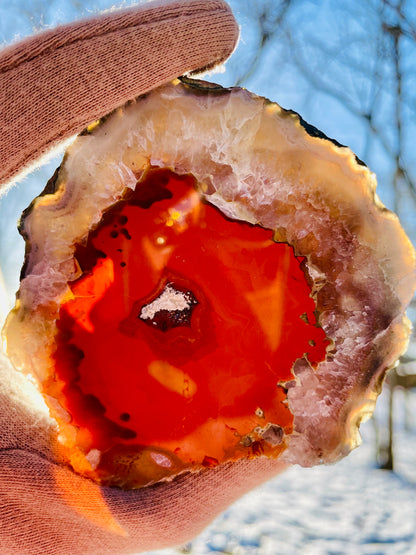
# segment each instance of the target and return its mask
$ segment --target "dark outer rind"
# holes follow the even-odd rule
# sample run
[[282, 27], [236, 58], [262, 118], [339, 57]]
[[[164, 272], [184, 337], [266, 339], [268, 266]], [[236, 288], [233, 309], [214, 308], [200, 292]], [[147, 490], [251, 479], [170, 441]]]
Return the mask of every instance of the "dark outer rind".
[[[305, 121], [299, 113], [293, 110], [289, 109], [282, 108], [286, 113], [297, 116], [300, 124], [310, 136], [318, 138], [332, 142], [336, 146], [342, 148], [349, 148], [349, 147], [328, 136], [314, 126]], [[367, 167], [367, 164], [361, 160], [358, 156], [354, 154], [357, 164], [362, 166]]]
[[25, 278], [31, 250], [31, 245], [29, 237], [24, 228], [26, 218], [30, 215], [34, 208], [37, 199], [50, 194], [52, 195], [56, 192], [59, 173], [61, 166], [59, 166], [55, 171], [52, 177], [48, 181], [45, 187], [39, 195], [32, 201], [28, 207], [24, 209], [18, 222], [18, 231], [23, 238], [25, 243], [25, 250], [24, 259], [20, 274], [20, 281]]
[[[195, 81], [184, 76], [183, 76], [178, 79], [186, 86], [194, 90], [193, 92], [207, 93], [218, 94], [220, 95], [228, 93], [234, 89], [240, 89], [236, 87], [225, 88], [220, 85], [214, 83], [203, 81]], [[305, 121], [299, 113], [291, 109], [286, 109], [281, 107], [282, 111], [287, 114], [296, 116], [298, 119], [300, 124], [311, 137], [317, 138], [329, 141], [339, 148], [349, 148], [349, 147], [328, 136], [317, 128]], [[367, 166], [358, 156], [354, 154], [357, 164], [366, 167]], [[276, 104], [276, 102], [265, 99], [272, 104]]]

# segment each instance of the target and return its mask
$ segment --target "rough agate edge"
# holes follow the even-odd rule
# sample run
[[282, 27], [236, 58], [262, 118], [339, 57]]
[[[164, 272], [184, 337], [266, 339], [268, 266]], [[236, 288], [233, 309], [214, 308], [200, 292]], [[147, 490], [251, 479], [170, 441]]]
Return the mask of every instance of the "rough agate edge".
[[[200, 196], [231, 219], [249, 222], [273, 231], [275, 240], [292, 246], [297, 256], [306, 258], [304, 273], [311, 287], [319, 324], [331, 342], [325, 359], [315, 369], [304, 357], [294, 361], [292, 380], [286, 382], [288, 405], [294, 419], [294, 431], [286, 440], [285, 450], [279, 455], [282, 462], [307, 466], [339, 459], [359, 443], [358, 428], [361, 420], [372, 412], [385, 373], [406, 349], [410, 327], [404, 312], [415, 290], [415, 253], [396, 217], [381, 204], [375, 192], [376, 178], [347, 148], [320, 135], [297, 115], [243, 89], [225, 89], [202, 82], [186, 80], [172, 83], [143, 96], [91, 126], [68, 150], [62, 166], [41, 197], [36, 199], [22, 217], [21, 232], [27, 242], [26, 258], [16, 307], [9, 316], [5, 328], [8, 355], [16, 368], [36, 377], [41, 387], [53, 374], [53, 359], [59, 306], [68, 294], [68, 284], [80, 275], [74, 256], [75, 244], [84, 242], [91, 229], [98, 225], [105, 210], [122, 198], [126, 187], [133, 189], [150, 167], [169, 168], [177, 174], [194, 176]], [[47, 402], [68, 438], [71, 433], [68, 417], [52, 398]]]

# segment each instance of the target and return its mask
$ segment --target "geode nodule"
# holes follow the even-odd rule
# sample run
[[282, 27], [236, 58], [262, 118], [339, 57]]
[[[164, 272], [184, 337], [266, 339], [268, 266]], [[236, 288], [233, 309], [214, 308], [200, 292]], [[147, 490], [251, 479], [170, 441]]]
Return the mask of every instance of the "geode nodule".
[[8, 354], [15, 367], [34, 376], [60, 430], [57, 446], [76, 472], [107, 485], [136, 488], [243, 457], [267, 456], [307, 466], [337, 460], [358, 444], [358, 423], [372, 410], [384, 376], [406, 349], [410, 326], [404, 312], [415, 290], [415, 253], [397, 218], [377, 200], [375, 176], [346, 148], [324, 136], [297, 115], [242, 89], [226, 89], [198, 81], [178, 80], [141, 97], [89, 127], [68, 149], [62, 165], [45, 190], [23, 214], [20, 229], [26, 243], [26, 257], [15, 309], [9, 315], [4, 331]]

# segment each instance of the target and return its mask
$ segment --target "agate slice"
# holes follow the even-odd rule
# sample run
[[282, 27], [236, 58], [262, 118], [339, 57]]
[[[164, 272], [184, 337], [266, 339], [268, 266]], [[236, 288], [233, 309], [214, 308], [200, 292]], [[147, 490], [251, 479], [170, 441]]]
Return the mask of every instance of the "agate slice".
[[404, 311], [415, 289], [415, 253], [397, 219], [377, 199], [375, 177], [349, 149], [326, 137], [295, 114], [243, 89], [226, 89], [200, 81], [178, 80], [141, 97], [90, 126], [67, 151], [62, 166], [22, 216], [20, 230], [26, 242], [26, 257], [15, 308], [9, 316], [4, 331], [8, 354], [16, 368], [35, 377], [60, 431], [56, 447], [76, 472], [107, 485], [136, 488], [241, 458], [266, 456], [304, 465], [335, 461], [357, 446], [359, 422], [372, 411], [384, 375], [406, 348], [410, 327]]

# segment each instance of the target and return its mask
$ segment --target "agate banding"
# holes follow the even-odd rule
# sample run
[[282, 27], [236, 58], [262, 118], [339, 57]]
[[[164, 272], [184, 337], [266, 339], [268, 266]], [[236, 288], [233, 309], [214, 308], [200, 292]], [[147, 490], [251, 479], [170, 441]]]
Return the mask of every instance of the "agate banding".
[[34, 376], [60, 429], [60, 448], [76, 471], [109, 486], [139, 487], [244, 457], [268, 456], [307, 466], [339, 459], [359, 443], [358, 423], [372, 411], [383, 377], [406, 349], [410, 326], [404, 312], [415, 289], [415, 253], [397, 218], [382, 205], [375, 192], [376, 178], [348, 149], [324, 136], [297, 115], [243, 89], [225, 89], [198, 81], [176, 81], [141, 97], [93, 125], [69, 147], [62, 165], [41, 196], [23, 213], [20, 230], [26, 241], [26, 258], [16, 305], [5, 326], [8, 354], [16, 368]]

